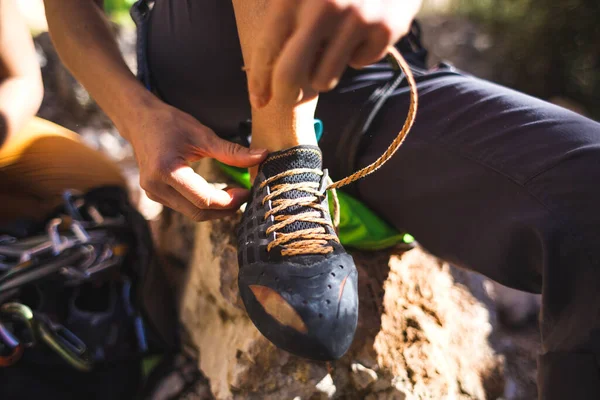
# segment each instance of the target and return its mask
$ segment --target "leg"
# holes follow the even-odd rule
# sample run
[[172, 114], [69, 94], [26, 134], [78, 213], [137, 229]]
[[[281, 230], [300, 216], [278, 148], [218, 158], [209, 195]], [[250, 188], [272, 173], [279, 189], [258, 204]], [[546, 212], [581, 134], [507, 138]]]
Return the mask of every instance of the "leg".
[[[247, 205], [238, 234], [238, 257], [240, 268], [238, 278], [240, 293], [250, 318], [261, 332], [278, 347], [300, 356], [320, 360], [339, 359], [347, 350], [353, 339], [358, 317], [357, 272], [351, 257], [345, 253], [334, 231], [328, 209], [325, 188], [328, 181], [322, 170], [321, 152], [316, 144], [313, 122], [316, 98], [299, 105], [291, 107], [273, 101], [262, 110], [252, 110], [253, 145], [274, 151], [263, 163], [257, 171], [251, 198]], [[233, 2], [244, 58], [248, 63], [255, 42], [253, 34], [260, 25], [267, 2], [263, 0], [256, 1], [238, 0]]]
[[60, 203], [62, 192], [67, 189], [86, 191], [94, 187], [108, 185], [126, 186], [117, 167], [101, 154], [82, 144], [76, 134], [50, 122], [35, 117], [26, 127], [0, 149], [0, 219], [0, 223], [24, 217], [34, 219], [42, 218]]
[[[317, 97], [297, 106], [291, 106], [280, 104], [276, 101], [272, 101], [269, 105], [262, 109], [252, 109], [252, 147], [265, 148], [271, 151], [276, 151], [304, 144], [309, 145], [316, 145], [316, 141], [313, 123], [315, 109], [317, 102]], [[237, 24], [244, 60], [247, 65], [251, 57], [253, 48], [256, 44], [256, 34], [259, 30], [269, 0], [233, 0]]]
[[[361, 181], [358, 186], [361, 199], [397, 227], [413, 233], [423, 246], [434, 254], [457, 265], [476, 270], [508, 286], [543, 294], [542, 329], [543, 354], [540, 358], [539, 381], [541, 399], [600, 399], [600, 371], [598, 361], [600, 346], [600, 249], [600, 191], [596, 188], [600, 180], [600, 124], [560, 108], [484, 81], [462, 76], [447, 76], [419, 82], [420, 106], [415, 127], [396, 155], [379, 171]], [[373, 129], [373, 138], [360, 157], [360, 167], [370, 163], [384, 151], [399, 129], [408, 107], [407, 90], [401, 89], [384, 107]], [[340, 107], [341, 95], [321, 98], [319, 113], [327, 126], [341, 124], [333, 106]], [[335, 134], [327, 140], [335, 143]]]

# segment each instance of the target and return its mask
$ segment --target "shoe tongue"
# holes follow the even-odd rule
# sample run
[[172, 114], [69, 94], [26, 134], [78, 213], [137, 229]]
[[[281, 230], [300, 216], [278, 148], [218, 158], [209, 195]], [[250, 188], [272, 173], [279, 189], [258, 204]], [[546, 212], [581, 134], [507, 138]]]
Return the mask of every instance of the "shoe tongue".
[[[316, 169], [321, 171], [322, 167], [322, 158], [320, 149], [316, 146], [303, 145], [272, 153], [271, 153], [263, 163], [261, 169], [266, 178], [268, 178], [292, 169], [305, 168]], [[320, 183], [321, 179], [320, 175], [308, 172], [284, 177], [270, 184], [271, 187], [281, 184], [288, 183], [313, 182]], [[299, 221], [289, 225], [282, 229], [280, 232], [289, 233], [304, 229], [315, 228], [322, 226], [315, 223]], [[302, 190], [291, 190], [281, 194], [276, 198], [283, 199], [292, 199], [311, 196]], [[313, 211], [313, 208], [295, 206], [288, 208], [282, 212], [289, 215]]]
[[[322, 155], [318, 146], [303, 145], [288, 149], [272, 153], [271, 153], [263, 163], [261, 169], [267, 179], [268, 178], [291, 169], [302, 168], [322, 169]], [[318, 176], [314, 174], [309, 174], [311, 175]]]

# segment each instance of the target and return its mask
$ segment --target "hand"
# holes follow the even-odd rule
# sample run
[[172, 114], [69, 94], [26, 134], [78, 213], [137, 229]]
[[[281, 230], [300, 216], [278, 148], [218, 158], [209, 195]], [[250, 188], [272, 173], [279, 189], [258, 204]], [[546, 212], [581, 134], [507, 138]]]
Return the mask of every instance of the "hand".
[[146, 192], [149, 198], [178, 211], [196, 221], [202, 221], [220, 218], [234, 214], [246, 200], [249, 194], [246, 189], [236, 188], [225, 190], [220, 190], [209, 184], [189, 166], [189, 162], [197, 161], [205, 157], [214, 158], [229, 165], [241, 167], [250, 167], [259, 164], [267, 155], [267, 150], [248, 149], [242, 146], [220, 139], [212, 130], [201, 124], [192, 116], [160, 102], [159, 106], [144, 109], [141, 113], [133, 113], [136, 117], [130, 119], [129, 126], [119, 127], [123, 135], [132, 143], [140, 170], [140, 185]]
[[294, 104], [315, 96], [317, 92], [331, 90], [336, 86], [342, 73], [348, 65], [358, 69], [373, 63], [385, 56], [387, 47], [409, 32], [412, 21], [420, 6], [421, 0], [271, 0], [263, 26], [251, 55], [248, 71], [250, 98], [252, 105], [256, 108], [264, 107], [274, 97], [285, 104]]

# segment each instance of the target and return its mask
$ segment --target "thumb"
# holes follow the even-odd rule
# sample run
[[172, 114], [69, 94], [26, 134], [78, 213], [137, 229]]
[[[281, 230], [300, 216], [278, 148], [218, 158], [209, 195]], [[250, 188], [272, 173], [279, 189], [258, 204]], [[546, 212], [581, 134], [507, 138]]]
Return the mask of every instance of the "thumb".
[[267, 157], [268, 153], [267, 149], [250, 149], [235, 143], [222, 139], [215, 135], [205, 147], [206, 156], [213, 158], [225, 164], [232, 166], [245, 168], [255, 166], [259, 164]]

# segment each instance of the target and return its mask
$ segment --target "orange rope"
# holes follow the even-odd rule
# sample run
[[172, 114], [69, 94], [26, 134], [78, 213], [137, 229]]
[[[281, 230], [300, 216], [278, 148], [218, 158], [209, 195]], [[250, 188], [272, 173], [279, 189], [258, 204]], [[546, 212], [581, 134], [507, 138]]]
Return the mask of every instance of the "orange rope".
[[410, 103], [407, 117], [403, 126], [399, 133], [386, 150], [376, 161], [347, 177], [329, 185], [327, 190], [340, 188], [365, 177], [378, 169], [390, 159], [404, 141], [414, 123], [418, 106], [418, 95], [415, 81], [409, 66], [396, 48], [390, 45], [388, 52], [401, 70], [404, 72], [410, 89]]

